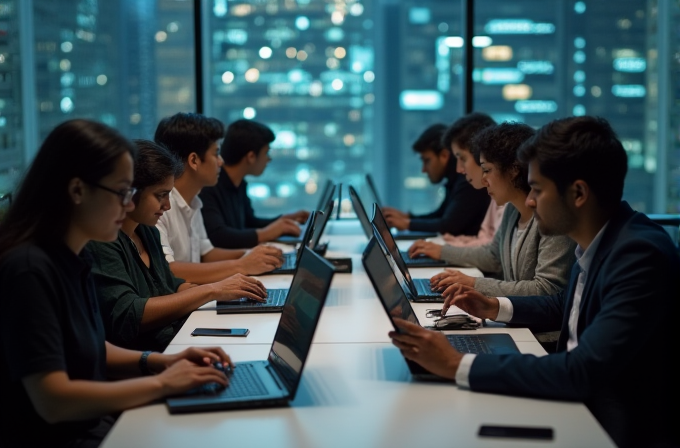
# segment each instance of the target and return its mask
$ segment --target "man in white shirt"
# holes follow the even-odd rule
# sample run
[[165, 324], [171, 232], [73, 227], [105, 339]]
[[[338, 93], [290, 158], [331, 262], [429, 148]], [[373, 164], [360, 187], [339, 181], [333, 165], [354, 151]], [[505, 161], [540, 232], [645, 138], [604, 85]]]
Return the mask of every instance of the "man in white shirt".
[[170, 195], [171, 209], [163, 214], [157, 224], [166, 258], [173, 273], [191, 283], [201, 284], [214, 282], [235, 274], [255, 275], [270, 271], [281, 265], [281, 251], [273, 247], [259, 246], [247, 253], [243, 250], [230, 250], [215, 248], [208, 239], [201, 212], [202, 203], [198, 195], [203, 187], [216, 185], [223, 162], [218, 152], [218, 142], [224, 135], [224, 127], [219, 120], [192, 113], [180, 113], [164, 118], [158, 125], [155, 136], [156, 142], [163, 145], [184, 162], [184, 172], [175, 182], [175, 186]]
[[475, 391], [584, 402], [619, 447], [680, 446], [680, 433], [674, 429], [675, 415], [672, 411], [680, 393], [673, 360], [678, 338], [673, 319], [678, 315], [680, 259], [668, 234], [644, 215], [634, 211], [621, 199], [627, 167], [627, 156], [615, 133], [605, 119], [590, 117], [572, 117], [550, 122], [518, 150], [519, 159], [529, 164], [529, 182], [532, 188], [526, 203], [532, 207], [542, 235], [569, 235], [578, 245], [569, 286], [562, 293], [552, 296], [516, 297], [486, 297], [468, 287], [460, 286], [447, 296], [444, 308], [455, 305], [478, 317], [522, 325], [544, 325], [546, 330], [562, 328], [555, 353], [540, 357], [525, 355], [462, 354], [451, 347], [445, 336], [402, 320], [396, 323], [405, 334], [390, 333], [394, 343], [404, 355], [434, 373]]

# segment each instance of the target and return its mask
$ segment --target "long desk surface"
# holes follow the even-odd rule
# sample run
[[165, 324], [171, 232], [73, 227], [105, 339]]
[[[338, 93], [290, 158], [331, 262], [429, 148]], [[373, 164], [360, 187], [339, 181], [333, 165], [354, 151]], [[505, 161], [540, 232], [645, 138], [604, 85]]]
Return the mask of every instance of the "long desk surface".
[[[336, 274], [316, 332], [311, 351], [296, 398], [289, 407], [279, 408], [170, 415], [163, 403], [155, 404], [124, 412], [101, 447], [177, 447], [198, 446], [202, 448], [227, 446], [246, 447], [384, 447], [395, 448], [421, 446], [504, 447], [548, 446], [553, 447], [614, 447], [612, 441], [583, 404], [522, 398], [472, 392], [448, 383], [413, 382], [401, 354], [389, 341], [387, 334], [391, 326], [361, 265], [359, 253], [367, 242], [349, 222], [331, 222], [329, 231], [330, 255], [351, 255], [353, 259], [353, 274]], [[193, 313], [167, 349], [168, 353], [178, 352], [190, 345], [221, 345], [235, 361], [266, 359], [281, 315], [276, 313], [230, 315], [216, 315], [213, 302]], [[547, 442], [477, 437], [480, 424], [499, 424], [529, 426], [549, 426], [554, 428], [554, 440]], [[523, 353], [541, 356], [546, 353], [528, 329], [517, 328], [483, 327], [475, 332], [509, 332]], [[245, 338], [191, 337], [190, 332], [197, 327], [247, 327], [251, 333]], [[292, 276], [262, 276], [261, 280], [269, 288], [289, 286]], [[424, 311], [437, 305], [413, 303], [422, 325], [430, 323]], [[414, 278], [429, 277], [439, 269], [411, 269]], [[475, 269], [466, 271], [471, 275], [482, 275]]]

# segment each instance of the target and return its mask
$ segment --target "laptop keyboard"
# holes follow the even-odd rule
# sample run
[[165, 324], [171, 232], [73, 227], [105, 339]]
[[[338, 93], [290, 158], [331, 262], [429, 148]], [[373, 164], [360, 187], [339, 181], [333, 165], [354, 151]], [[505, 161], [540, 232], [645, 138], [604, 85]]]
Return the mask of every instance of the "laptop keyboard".
[[296, 253], [286, 253], [282, 255], [284, 257], [282, 265], [279, 269], [284, 270], [293, 270], [295, 269], [296, 261]]
[[415, 258], [411, 258], [406, 251], [401, 251], [401, 255], [404, 260], [405, 263], [414, 265], [421, 264], [429, 264], [433, 262], [433, 261], [437, 261], [432, 258], [423, 256], [419, 256]]
[[485, 341], [478, 336], [472, 335], [445, 335], [452, 346], [462, 353], [481, 354], [488, 354], [492, 353]]
[[212, 395], [220, 395], [227, 398], [234, 398], [267, 395], [267, 391], [259, 377], [256, 375], [254, 366], [250, 364], [240, 364], [236, 369], [224, 369], [219, 363], [216, 368], [225, 372], [229, 380], [229, 385], [225, 389], [218, 383], [208, 383], [201, 386], [188, 392], [189, 394]]
[[441, 297], [441, 293], [432, 290], [431, 288], [430, 279], [412, 279], [419, 297], [422, 296]]

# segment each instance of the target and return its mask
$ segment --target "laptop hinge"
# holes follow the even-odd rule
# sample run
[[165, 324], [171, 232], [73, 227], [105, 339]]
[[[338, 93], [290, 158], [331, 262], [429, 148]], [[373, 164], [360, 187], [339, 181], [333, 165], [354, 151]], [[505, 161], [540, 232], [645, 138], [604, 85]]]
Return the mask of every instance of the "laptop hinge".
[[265, 367], [270, 373], [270, 374], [279, 388], [280, 390], [284, 391], [285, 389], [281, 383], [281, 382], [278, 375], [275, 370], [275, 369], [272, 368], [271, 364], [268, 363]]

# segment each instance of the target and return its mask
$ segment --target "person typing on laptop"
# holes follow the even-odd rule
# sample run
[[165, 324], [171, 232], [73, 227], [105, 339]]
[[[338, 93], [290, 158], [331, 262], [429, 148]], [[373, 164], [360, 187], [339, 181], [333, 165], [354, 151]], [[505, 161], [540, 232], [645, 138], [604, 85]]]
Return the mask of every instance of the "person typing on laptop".
[[0, 413], [0, 447], [49, 447], [90, 448], [98, 446], [114, 423], [116, 413], [210, 383], [227, 384], [227, 377], [209, 364], [216, 362], [234, 365], [221, 348], [189, 348], [173, 355], [127, 350], [106, 341], [97, 296], [90, 271], [91, 257], [85, 247], [88, 241], [114, 241], [126, 214], [134, 208], [133, 161], [136, 151], [133, 144], [109, 126], [87, 120], [69, 120], [50, 132], [37, 154], [0, 229], [0, 383], [2, 402]]
[[[381, 207], [389, 226], [400, 230], [425, 231], [458, 235], [477, 235], [489, 203], [489, 197], [482, 191], [477, 190], [470, 186], [463, 176], [456, 172], [456, 161], [449, 147], [443, 144], [442, 139], [447, 128], [445, 124], [435, 124], [426, 129], [413, 145], [413, 150], [420, 155], [422, 163], [422, 172], [426, 173], [431, 183], [438, 184], [446, 179], [444, 199], [438, 209], [430, 213], [419, 215], [403, 212], [393, 207]], [[482, 129], [495, 123], [487, 114], [473, 113], [460, 118], [452, 125], [451, 140], [457, 144], [467, 148], [471, 137]]]
[[261, 218], [256, 216], [247, 193], [246, 175], [261, 176], [271, 160], [269, 153], [271, 143], [276, 139], [273, 131], [263, 124], [251, 120], [241, 119], [229, 124], [225, 137], [221, 144], [220, 153], [224, 163], [217, 185], [203, 189], [200, 196], [204, 206], [201, 210], [208, 236], [214, 245], [224, 248], [253, 247], [260, 243], [273, 241], [283, 235], [300, 236], [300, 225], [308, 219], [309, 212], [302, 210], [275, 218]]
[[478, 277], [468, 276], [455, 269], [449, 269], [431, 278], [432, 288], [442, 291], [454, 284], [463, 284], [473, 287], [485, 295], [532, 295], [553, 294], [559, 292], [568, 282], [569, 270], [574, 260], [573, 251], [576, 244], [566, 236], [553, 236], [541, 235], [531, 207], [525, 203], [530, 189], [527, 179], [527, 165], [517, 160], [516, 152], [520, 145], [534, 135], [535, 131], [526, 124], [506, 122], [486, 129], [475, 136], [471, 145], [475, 156], [479, 158], [482, 170], [482, 182], [492, 199], [499, 205], [507, 204], [501, 224], [492, 242], [478, 247], [456, 247], [417, 240], [409, 249], [409, 256], [425, 255], [437, 259], [442, 259], [455, 266], [474, 266], [487, 273], [498, 274], [502, 278]]
[[545, 125], [519, 151], [520, 159], [529, 164], [528, 179], [532, 189], [526, 203], [532, 208], [541, 233], [568, 236], [577, 243], [576, 256], [568, 288], [552, 296], [488, 297], [462, 284], [449, 291], [444, 307], [455, 305], [476, 316], [519, 325], [540, 324], [562, 329], [555, 353], [540, 357], [529, 355], [463, 355], [449, 346], [444, 336], [401, 321], [397, 324], [409, 335], [390, 334], [394, 343], [406, 357], [433, 371], [475, 391], [549, 399], [583, 401], [619, 447], [667, 447], [680, 445], [680, 434], [676, 429], [674, 407], [680, 395], [674, 357], [677, 335], [674, 319], [678, 316], [680, 259], [668, 234], [643, 214], [634, 211], [622, 198], [627, 162], [626, 152], [611, 126], [604, 119], [584, 116], [556, 120]]
[[257, 279], [237, 274], [211, 284], [197, 286], [177, 277], [171, 272], [162, 249], [159, 233], [155, 226], [158, 220], [170, 207], [169, 195], [174, 185], [174, 179], [182, 173], [183, 163], [160, 145], [148, 140], [134, 140], [138, 153], [134, 168], [134, 180], [132, 185], [137, 191], [132, 199], [136, 207], [127, 213], [116, 240], [112, 242], [91, 241], [87, 246], [94, 258], [93, 274], [97, 291], [101, 304], [101, 309], [107, 340], [122, 347], [134, 349], [163, 351], [179, 330], [191, 311], [212, 300], [237, 300], [243, 298], [261, 302], [266, 295], [265, 287]]
[[162, 247], [173, 274], [191, 283], [200, 284], [215, 282], [235, 274], [255, 275], [270, 271], [280, 266], [282, 253], [278, 248], [267, 246], [260, 246], [249, 252], [214, 247], [207, 235], [201, 213], [202, 203], [198, 195], [203, 187], [216, 185], [223, 162], [218, 152], [218, 142], [224, 135], [224, 128], [220, 120], [193, 113], [179, 113], [162, 119], [156, 130], [155, 141], [164, 146], [184, 162], [184, 173], [175, 180], [175, 185], [170, 194], [171, 208], [160, 217], [156, 226], [160, 232]]

